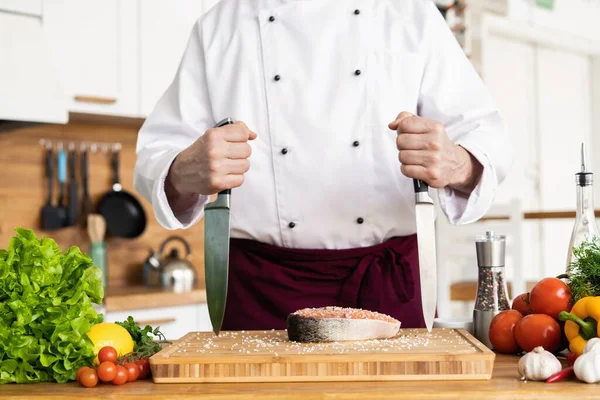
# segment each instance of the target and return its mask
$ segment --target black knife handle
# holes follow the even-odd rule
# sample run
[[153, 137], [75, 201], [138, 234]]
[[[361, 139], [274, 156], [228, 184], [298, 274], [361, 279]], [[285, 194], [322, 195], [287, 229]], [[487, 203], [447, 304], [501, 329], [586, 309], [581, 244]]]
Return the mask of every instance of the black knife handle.
[[70, 153], [69, 164], [70, 173], [69, 192], [68, 222], [69, 227], [70, 226], [74, 225], [77, 219], [78, 209], [78, 205], [77, 194], [78, 190], [77, 187], [75, 165], [76, 153], [73, 149]]
[[52, 147], [48, 147], [46, 155], [46, 171], [48, 190], [48, 198], [47, 203], [50, 204], [52, 203], [53, 195], [53, 190], [54, 168], [54, 157]]
[[[215, 125], [215, 128], [217, 128], [228, 125], [234, 124], [234, 123], [233, 119], [228, 117], [222, 120]], [[220, 195], [230, 195], [231, 193], [231, 189], [227, 189], [222, 191], [221, 191], [217, 194]]]
[[83, 193], [87, 198], [88, 192], [88, 156], [87, 149], [83, 149], [81, 155], [81, 179], [82, 185]]
[[415, 193], [429, 192], [428, 191], [428, 184], [421, 180], [415, 179], [413, 179], [413, 184]]

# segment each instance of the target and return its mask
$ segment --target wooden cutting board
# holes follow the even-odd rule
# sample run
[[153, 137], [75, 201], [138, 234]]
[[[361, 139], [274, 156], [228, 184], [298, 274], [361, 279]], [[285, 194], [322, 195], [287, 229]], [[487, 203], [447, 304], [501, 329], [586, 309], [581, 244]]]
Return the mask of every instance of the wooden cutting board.
[[426, 329], [401, 329], [396, 338], [355, 342], [313, 343], [295, 343], [288, 340], [286, 331], [239, 331], [223, 332], [217, 337], [211, 332], [192, 332], [150, 358], [153, 379], [155, 383], [261, 382], [338, 381], [392, 381], [415, 380], [483, 380], [491, 378], [495, 358], [495, 354], [465, 330], [447, 329], [435, 329], [429, 334]]

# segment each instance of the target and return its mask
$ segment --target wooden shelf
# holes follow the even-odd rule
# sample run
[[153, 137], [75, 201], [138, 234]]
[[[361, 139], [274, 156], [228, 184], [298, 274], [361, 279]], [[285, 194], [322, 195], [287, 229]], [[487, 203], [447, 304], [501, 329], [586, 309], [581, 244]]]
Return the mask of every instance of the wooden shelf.
[[[574, 219], [576, 216], [576, 211], [541, 211], [535, 212], [529, 211], [531, 212], [524, 212], [523, 217], [526, 220], [558, 219]], [[507, 220], [510, 218], [507, 216], [491, 216], [487, 217], [484, 217], [479, 220], [480, 222], [494, 220]], [[595, 216], [600, 218], [600, 210], [595, 210]]]

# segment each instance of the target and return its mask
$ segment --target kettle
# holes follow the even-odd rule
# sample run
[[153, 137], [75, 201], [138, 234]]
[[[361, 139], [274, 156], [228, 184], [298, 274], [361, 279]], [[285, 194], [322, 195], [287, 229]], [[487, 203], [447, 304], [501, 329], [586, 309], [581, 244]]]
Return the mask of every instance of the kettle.
[[[144, 279], [147, 284], [153, 286], [161, 286], [165, 289], [177, 292], [184, 292], [192, 290], [196, 281], [196, 272], [189, 260], [191, 257], [191, 250], [189, 244], [181, 236], [171, 236], [164, 241], [161, 245], [158, 254], [151, 252], [144, 266]], [[184, 258], [180, 258], [178, 249], [172, 248], [167, 256], [165, 252], [166, 245], [173, 241], [179, 241], [185, 246], [186, 255]]]

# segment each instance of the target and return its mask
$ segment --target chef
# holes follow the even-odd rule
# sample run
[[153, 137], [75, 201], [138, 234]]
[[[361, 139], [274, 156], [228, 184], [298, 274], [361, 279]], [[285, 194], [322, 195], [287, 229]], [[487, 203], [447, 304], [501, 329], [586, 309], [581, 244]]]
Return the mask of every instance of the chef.
[[[403, 327], [425, 327], [421, 309], [413, 178], [426, 181], [445, 218], [454, 224], [470, 223], [485, 215], [511, 164], [511, 147], [500, 115], [487, 90], [432, 0], [222, 0], [196, 22], [175, 77], [139, 131], [134, 183], [137, 190], [151, 202], [157, 221], [168, 230], [188, 229], [203, 218], [203, 208], [220, 190], [231, 189], [231, 230], [229, 290], [222, 330], [284, 329], [287, 314], [301, 308], [335, 305], [380, 311], [401, 320]], [[237, 123], [214, 129], [217, 122], [230, 116]]]

